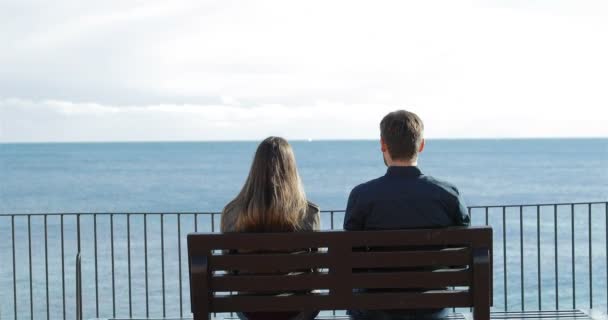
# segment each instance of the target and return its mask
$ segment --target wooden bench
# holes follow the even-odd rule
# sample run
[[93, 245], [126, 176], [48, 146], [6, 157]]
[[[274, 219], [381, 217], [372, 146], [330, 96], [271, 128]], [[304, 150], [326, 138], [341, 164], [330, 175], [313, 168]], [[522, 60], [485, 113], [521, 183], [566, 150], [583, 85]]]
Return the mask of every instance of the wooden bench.
[[[190, 276], [191, 309], [195, 320], [208, 319], [211, 313], [271, 311], [297, 311], [357, 309], [372, 310], [472, 307], [474, 320], [489, 319], [492, 287], [492, 229], [488, 227], [452, 227], [440, 229], [383, 231], [358, 231], [354, 232], [336, 231], [292, 233], [192, 233], [188, 235], [188, 249]], [[288, 271], [318, 269], [318, 272], [287, 274]], [[287, 253], [313, 247], [316, 251], [297, 254]], [[261, 253], [221, 254], [227, 250], [245, 252], [267, 252]], [[306, 292], [302, 294], [268, 294], [268, 292], [290, 292], [294, 291]], [[389, 290], [385, 289], [418, 289], [414, 290]]]

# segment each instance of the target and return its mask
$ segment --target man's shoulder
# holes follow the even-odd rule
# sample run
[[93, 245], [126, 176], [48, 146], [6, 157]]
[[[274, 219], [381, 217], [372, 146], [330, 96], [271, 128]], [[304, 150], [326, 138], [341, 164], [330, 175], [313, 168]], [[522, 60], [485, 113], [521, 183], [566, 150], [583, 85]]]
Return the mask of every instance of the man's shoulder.
[[377, 188], [382, 182], [383, 177], [378, 177], [378, 178], [367, 181], [356, 186], [352, 189], [351, 194], [355, 194], [357, 195], [371, 192], [377, 190]]
[[452, 194], [458, 195], [459, 191], [457, 187], [453, 184], [445, 180], [436, 178], [432, 176], [424, 175], [420, 177], [423, 182], [434, 186], [440, 190]]

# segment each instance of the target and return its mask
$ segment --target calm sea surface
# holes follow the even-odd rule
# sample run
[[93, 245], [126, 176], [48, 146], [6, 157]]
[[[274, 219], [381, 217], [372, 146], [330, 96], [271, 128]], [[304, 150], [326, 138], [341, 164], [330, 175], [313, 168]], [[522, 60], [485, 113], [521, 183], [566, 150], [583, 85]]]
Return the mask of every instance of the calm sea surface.
[[[81, 143], [59, 144], [0, 144], [0, 213], [44, 212], [167, 211], [219, 211], [239, 190], [246, 178], [257, 142], [191, 142], [185, 143]], [[429, 140], [419, 162], [424, 173], [450, 181], [458, 186], [469, 205], [537, 203], [606, 200], [608, 196], [608, 139], [558, 139], [552, 140]], [[309, 142], [293, 141], [293, 145], [308, 197], [325, 209], [343, 209], [350, 190], [359, 183], [383, 175], [385, 170], [377, 141], [317, 141]]]
[[[85, 318], [116, 316], [170, 316], [189, 315], [187, 265], [185, 234], [193, 230], [195, 221], [191, 215], [148, 215], [144, 230], [144, 215], [117, 215], [81, 216], [79, 230], [76, 216], [16, 216], [12, 218], [6, 214], [56, 212], [217, 212], [236, 195], [246, 178], [257, 142], [185, 142], [181, 143], [79, 143], [57, 144], [0, 144], [0, 319], [14, 319], [15, 309], [20, 318], [30, 318], [30, 308], [36, 318], [46, 318], [47, 309], [51, 319], [63, 319], [64, 309], [68, 319], [74, 319], [74, 258], [78, 250], [77, 230], [81, 231]], [[494, 229], [494, 307], [500, 310], [505, 307], [517, 310], [524, 304], [526, 309], [555, 308], [555, 296], [559, 293], [560, 308], [589, 305], [592, 292], [595, 307], [605, 308], [608, 302], [606, 244], [606, 205], [579, 206], [541, 207], [538, 212], [532, 207], [523, 209], [521, 218], [517, 207], [504, 211], [491, 209], [488, 222]], [[419, 162], [423, 172], [456, 184], [469, 205], [492, 205], [608, 201], [608, 139], [531, 139], [527, 140], [429, 140]], [[293, 141], [293, 146], [308, 198], [326, 210], [344, 209], [349, 192], [357, 184], [384, 174], [386, 170], [377, 141]], [[202, 216], [195, 223], [199, 231], [211, 231], [210, 220]], [[481, 210], [473, 215], [473, 224], [484, 224]], [[556, 293], [554, 271], [559, 268], [560, 274]], [[321, 227], [329, 229], [330, 221], [324, 215]], [[341, 226], [341, 216], [337, 214], [335, 224]], [[148, 262], [147, 279], [144, 262], [147, 256]], [[145, 287], [148, 281], [147, 302]], [[128, 273], [131, 265], [131, 282]]]

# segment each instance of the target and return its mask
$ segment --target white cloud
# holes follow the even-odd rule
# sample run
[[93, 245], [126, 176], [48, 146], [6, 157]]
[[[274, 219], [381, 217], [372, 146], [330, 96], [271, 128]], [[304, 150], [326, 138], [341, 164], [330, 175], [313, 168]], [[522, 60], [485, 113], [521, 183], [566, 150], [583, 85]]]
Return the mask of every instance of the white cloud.
[[0, 141], [71, 140], [248, 139], [273, 133], [300, 138], [376, 138], [378, 121], [386, 111], [404, 107], [418, 112], [427, 124], [427, 135], [434, 137], [608, 136], [608, 95], [604, 94], [608, 84], [608, 42], [602, 40], [608, 32], [608, 5], [602, 1], [569, 2], [437, 1], [305, 1], [106, 1], [93, 4], [61, 0], [50, 6], [40, 1], [4, 1], [0, 10], [2, 49], [0, 53]]
[[[309, 105], [262, 104], [244, 107], [226, 104], [206, 105], [185, 104], [131, 105], [116, 106], [51, 100], [45, 101], [36, 101], [13, 99], [0, 100], [0, 141], [155, 141], [188, 140], [258, 140], [271, 135], [283, 136], [289, 139], [376, 139], [379, 134], [378, 123], [385, 114], [396, 109], [393, 105], [371, 104], [348, 104], [325, 101], [318, 101]], [[487, 113], [475, 113], [465, 108], [441, 109], [426, 109], [413, 106], [407, 109], [415, 111], [425, 120], [427, 138], [467, 138], [473, 129], [478, 135], [488, 137], [518, 137], [533, 136], [538, 137], [565, 136], [606, 136], [604, 119], [578, 114], [573, 110], [550, 117], [543, 117], [542, 113], [531, 110], [514, 113], [508, 109], [500, 110], [493, 116]]]

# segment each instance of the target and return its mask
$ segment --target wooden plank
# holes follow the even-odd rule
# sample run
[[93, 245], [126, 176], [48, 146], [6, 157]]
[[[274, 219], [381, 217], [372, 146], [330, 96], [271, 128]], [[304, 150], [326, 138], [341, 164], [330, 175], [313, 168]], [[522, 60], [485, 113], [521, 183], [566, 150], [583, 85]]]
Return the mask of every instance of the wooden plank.
[[350, 262], [352, 268], [387, 268], [435, 266], [463, 266], [471, 264], [469, 248], [458, 248], [456, 249], [447, 249], [431, 251], [407, 251], [401, 252], [397, 251], [393, 252], [352, 252]]
[[327, 245], [340, 231], [325, 231], [321, 232], [305, 232], [283, 233], [192, 233], [188, 234], [189, 247], [190, 253], [196, 253], [199, 249], [204, 251], [209, 249], [218, 250], [258, 250], [263, 251], [267, 250], [286, 251], [293, 251], [305, 248], [320, 248], [327, 247]]
[[286, 296], [247, 296], [241, 295], [233, 296], [215, 297], [211, 299], [211, 305], [214, 312], [233, 312], [240, 311], [244, 312], [265, 311], [289, 311], [296, 310], [305, 311], [343, 309], [349, 304], [346, 301], [340, 300], [333, 296], [325, 293], [323, 294], [314, 294]]
[[230, 275], [216, 276], [211, 279], [211, 290], [215, 292], [240, 291], [286, 291], [301, 290], [324, 289], [331, 289], [334, 284], [333, 278], [330, 274], [314, 273], [309, 274], [289, 275]]
[[383, 293], [360, 293], [355, 295], [352, 300], [353, 304], [350, 308], [356, 308], [368, 310], [376, 310], [381, 309], [385, 310], [396, 309], [410, 309], [433, 308], [456, 307], [466, 307], [471, 305], [472, 301], [472, 297], [468, 291], [456, 290], [439, 290], [437, 291], [428, 291], [420, 293], [415, 292]]
[[276, 254], [261, 253], [259, 254], [238, 254], [216, 255], [210, 257], [210, 267], [214, 270], [245, 270], [253, 272], [258, 272], [287, 271], [301, 269], [305, 269], [329, 267], [331, 263], [331, 257], [326, 253], [308, 253], [288, 254], [290, 253]]
[[456, 271], [435, 272], [431, 271], [389, 272], [364, 272], [352, 274], [350, 282], [353, 288], [394, 288], [398, 289], [419, 288], [439, 288], [453, 286], [469, 286], [471, 283], [471, 274], [468, 270], [462, 271]]
[[393, 231], [354, 231], [348, 232], [353, 247], [361, 247], [406, 246], [457, 246], [461, 245], [466, 246], [476, 246], [489, 243], [492, 237], [491, 228], [487, 227], [449, 227], [451, 228], [429, 229], [395, 230]]
[[327, 294], [318, 294], [283, 296], [247, 296], [243, 295], [214, 297], [211, 302], [213, 312], [230, 312], [241, 311], [245, 312], [264, 311], [287, 311], [296, 310], [307, 311], [316, 310], [349, 309], [358, 308], [370, 310], [389, 309], [408, 309], [454, 307], [465, 307], [471, 304], [470, 294], [466, 291], [428, 291], [424, 293], [414, 293], [410, 292], [400, 293], [361, 293], [353, 295], [346, 299], [339, 296], [334, 296]]
[[561, 320], [574, 319], [592, 319], [589, 316], [580, 310], [547, 310], [545, 311], [522, 311], [500, 312], [494, 312], [490, 313], [490, 319], [499, 319], [503, 320], [512, 319], [557, 319]]
[[281, 233], [226, 233], [222, 234], [206, 233], [188, 233], [189, 253], [196, 254], [200, 250], [205, 251], [210, 249], [219, 250], [295, 250], [303, 248], [324, 248], [336, 241], [348, 241], [352, 247], [379, 246], [413, 246], [422, 245], [426, 246], [437, 245], [474, 245], [490, 243], [492, 235], [490, 227], [449, 227], [451, 228], [430, 229], [367, 231], [353, 231], [347, 232], [339, 231]]

